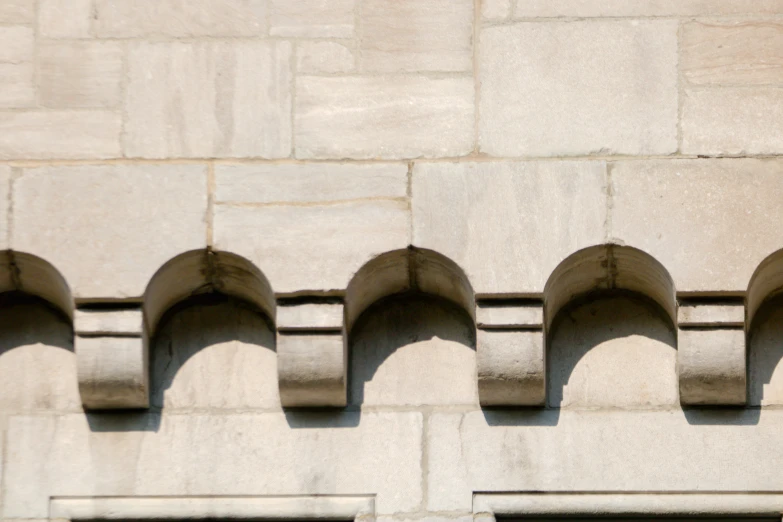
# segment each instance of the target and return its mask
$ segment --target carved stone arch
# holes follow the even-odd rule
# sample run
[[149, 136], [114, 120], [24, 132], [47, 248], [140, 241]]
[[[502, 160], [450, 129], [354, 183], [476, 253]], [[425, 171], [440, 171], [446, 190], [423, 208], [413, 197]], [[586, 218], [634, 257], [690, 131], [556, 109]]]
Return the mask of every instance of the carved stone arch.
[[663, 265], [647, 253], [632, 247], [609, 244], [589, 247], [572, 254], [557, 266], [546, 283], [544, 293], [545, 368], [547, 385], [547, 403], [555, 407], [655, 407], [676, 403], [678, 399], [677, 364], [677, 303], [673, 279]]
[[27, 253], [9, 250], [0, 251], [0, 293], [14, 291], [20, 292], [41, 298], [54, 306], [72, 321], [74, 316], [74, 302], [70, 288], [63, 276], [54, 266], [42, 258]]
[[233, 253], [208, 250], [196, 250], [183, 253], [166, 262], [151, 278], [146, 288], [140, 308], [125, 307], [81, 311], [77, 319], [77, 340], [76, 349], [79, 360], [79, 379], [83, 403], [87, 409], [111, 409], [148, 408], [150, 399], [149, 374], [149, 345], [165, 313], [181, 301], [199, 295], [214, 293], [227, 295], [250, 303], [257, 308], [273, 323], [276, 309], [274, 295], [268, 280], [251, 262]]

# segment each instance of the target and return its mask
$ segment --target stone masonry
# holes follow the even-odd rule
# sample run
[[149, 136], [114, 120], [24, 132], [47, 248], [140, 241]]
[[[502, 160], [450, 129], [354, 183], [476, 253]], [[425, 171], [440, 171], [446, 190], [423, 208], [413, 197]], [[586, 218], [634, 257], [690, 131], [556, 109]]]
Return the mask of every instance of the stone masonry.
[[767, 516], [780, 521], [783, 505], [783, 0], [0, 0], [0, 522], [201, 520], [327, 520], [379, 522], [491, 522], [498, 517], [683, 516]]

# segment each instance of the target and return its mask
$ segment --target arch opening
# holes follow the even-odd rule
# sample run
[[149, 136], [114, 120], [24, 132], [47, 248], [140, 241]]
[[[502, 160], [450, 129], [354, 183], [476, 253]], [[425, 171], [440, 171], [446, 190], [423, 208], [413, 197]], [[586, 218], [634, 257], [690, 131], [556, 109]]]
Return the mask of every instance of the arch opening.
[[759, 312], [766, 302], [774, 299], [783, 293], [783, 248], [770, 255], [761, 262], [755, 271], [749, 282], [747, 293], [746, 310], [746, 331], [751, 332], [754, 327], [754, 322]]

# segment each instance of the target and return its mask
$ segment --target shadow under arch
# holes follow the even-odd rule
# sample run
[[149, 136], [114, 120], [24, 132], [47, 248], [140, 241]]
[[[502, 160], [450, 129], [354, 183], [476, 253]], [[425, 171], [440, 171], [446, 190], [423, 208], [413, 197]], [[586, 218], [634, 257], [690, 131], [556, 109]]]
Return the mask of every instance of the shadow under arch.
[[[270, 284], [262, 272], [249, 261], [233, 253], [198, 250], [182, 254], [165, 263], [151, 279], [144, 294], [144, 321], [149, 344], [151, 404], [156, 409], [167, 407], [279, 407], [274, 331], [275, 299]], [[185, 367], [190, 368], [183, 382], [174, 382]], [[204, 374], [216, 382], [205, 382]], [[200, 353], [210, 347], [209, 353]]]
[[[676, 364], [676, 295], [673, 281], [666, 268], [651, 256], [635, 248], [610, 244], [586, 248], [571, 255], [554, 270], [546, 284], [544, 295], [544, 321], [546, 345], [547, 405], [556, 408], [563, 406], [653, 406], [678, 404], [678, 388]], [[566, 386], [570, 387], [570, 397], [566, 397]]]
[[[345, 326], [348, 351], [350, 403], [355, 406], [365, 404], [418, 404], [450, 402], [477, 404], [477, 388], [475, 372], [475, 295], [464, 271], [453, 261], [433, 250], [411, 248], [385, 253], [370, 261], [359, 270], [348, 286], [345, 299]], [[368, 383], [380, 375], [386, 385], [373, 387], [368, 396]], [[442, 392], [447, 385], [451, 387], [449, 398]], [[379, 373], [385, 363], [384, 373]]]
[[81, 403], [77, 383], [73, 336], [74, 303], [71, 291], [63, 276], [53, 265], [41, 258], [31, 254], [9, 250], [0, 251], [0, 343], [0, 409], [7, 411], [45, 409], [81, 409]]
[[748, 405], [754, 407], [783, 404], [783, 338], [783, 248], [771, 254], [760, 263], [750, 280], [747, 293], [746, 310], [746, 335], [748, 350]]

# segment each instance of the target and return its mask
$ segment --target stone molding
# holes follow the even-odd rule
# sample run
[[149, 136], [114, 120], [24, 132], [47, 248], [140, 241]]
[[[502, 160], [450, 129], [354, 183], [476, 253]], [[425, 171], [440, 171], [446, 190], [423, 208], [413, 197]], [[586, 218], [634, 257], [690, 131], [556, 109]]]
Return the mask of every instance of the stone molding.
[[494, 520], [496, 516], [510, 517], [519, 516], [604, 516], [608, 515], [639, 516], [777, 516], [783, 514], [783, 492], [756, 493], [752, 492], [690, 492], [662, 491], [658, 492], [536, 492], [476, 493], [473, 498], [474, 519]]
[[54, 498], [50, 499], [50, 518], [69, 520], [175, 520], [210, 519], [259, 520], [263, 519], [276, 520], [372, 520], [376, 517], [374, 496], [338, 496], [304, 495], [302, 496], [210, 497], [92, 497]]
[[151, 279], [141, 301], [110, 302], [86, 299], [76, 304], [64, 279], [50, 263], [29, 254], [3, 251], [6, 278], [5, 291], [21, 291], [46, 299], [74, 321], [79, 384], [85, 409], [141, 409], [149, 406], [148, 344], [163, 316], [178, 303], [191, 296], [215, 292], [239, 298], [256, 306], [277, 330], [278, 376], [283, 407], [343, 407], [347, 405], [348, 363], [351, 329], [364, 311], [385, 297], [410, 292], [429, 294], [457, 304], [474, 320], [477, 330], [477, 373], [480, 403], [484, 406], [543, 406], [546, 402], [547, 335], [554, 329], [558, 314], [570, 304], [607, 292], [628, 291], [652, 300], [677, 330], [680, 402], [684, 405], [745, 405], [747, 400], [747, 336], [756, 314], [765, 302], [783, 291], [783, 249], [763, 260], [751, 280], [745, 298], [735, 295], [710, 297], [678, 296], [669, 272], [655, 258], [640, 250], [623, 245], [607, 244], [584, 248], [567, 257], [550, 275], [542, 296], [514, 297], [499, 295], [476, 295], [464, 271], [456, 263], [435, 251], [414, 247], [384, 253], [372, 259], [356, 272], [347, 287], [324, 297], [304, 290], [295, 297], [276, 296], [266, 277], [251, 261], [227, 251], [197, 250], [184, 253], [165, 263]]

